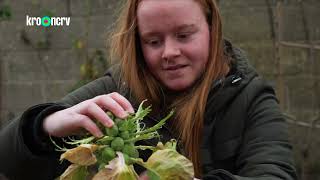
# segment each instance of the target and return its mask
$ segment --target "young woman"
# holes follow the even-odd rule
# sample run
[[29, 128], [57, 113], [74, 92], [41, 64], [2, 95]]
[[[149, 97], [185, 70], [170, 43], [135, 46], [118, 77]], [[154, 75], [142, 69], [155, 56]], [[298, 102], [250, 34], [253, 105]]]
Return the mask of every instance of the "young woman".
[[155, 117], [164, 115], [174, 107], [176, 113], [165, 130], [160, 132], [164, 139], [177, 138], [180, 143], [179, 150], [193, 162], [197, 179], [285, 179], [290, 180], [296, 178], [292, 157], [292, 150], [288, 138], [287, 129], [284, 118], [280, 112], [273, 88], [264, 82], [249, 64], [242, 51], [232, 46], [230, 42], [223, 40], [220, 15], [215, 0], [128, 0], [123, 8], [112, 37], [111, 52], [114, 59], [120, 59], [119, 63], [111, 68], [106, 75], [69, 94], [59, 102], [43, 104], [32, 107], [1, 131], [1, 154], [1, 171], [11, 179], [51, 179], [57, 176], [65, 169], [58, 161], [58, 157], [48, 139], [48, 135], [55, 137], [63, 137], [75, 134], [84, 129], [98, 137], [103, 135], [92, 119], [96, 119], [109, 128], [114, 122], [103, 112], [108, 109], [121, 119], [134, 110], [142, 100], [147, 99], [153, 108], [152, 119], [146, 119], [150, 125]]

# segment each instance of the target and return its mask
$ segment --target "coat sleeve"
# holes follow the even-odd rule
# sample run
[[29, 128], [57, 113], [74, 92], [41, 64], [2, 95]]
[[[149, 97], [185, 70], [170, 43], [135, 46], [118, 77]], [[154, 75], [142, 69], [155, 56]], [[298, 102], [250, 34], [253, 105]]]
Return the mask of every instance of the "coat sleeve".
[[23, 113], [21, 117], [18, 117], [13, 120], [5, 127], [1, 130], [0, 135], [0, 144], [1, 142], [0, 151], [0, 174], [2, 174], [11, 180], [20, 179], [53, 179], [55, 172], [62, 166], [56, 166], [60, 163], [58, 162], [59, 156], [55, 153], [51, 153], [47, 155], [43, 155], [37, 154], [40, 152], [41, 146], [37, 147], [33, 145], [37, 144], [41, 144], [36, 141], [36, 139], [33, 139], [35, 131], [37, 132], [34, 128], [36, 125], [35, 120], [38, 114], [45, 109], [54, 105], [51, 103], [46, 104], [42, 104], [34, 106], [30, 108]]
[[32, 107], [25, 111], [21, 116], [14, 119], [0, 131], [0, 174], [3, 174], [10, 179], [53, 179], [62, 172], [64, 165], [59, 164], [59, 157], [57, 153], [48, 149], [44, 149], [45, 146], [39, 139], [43, 138], [40, 130], [44, 116], [62, 109], [79, 103], [84, 100], [92, 98], [98, 95], [105, 94], [115, 91], [115, 84], [110, 76], [105, 76], [78, 89], [64, 97], [60, 102], [41, 104]]
[[236, 160], [237, 173], [235, 174], [222, 170], [214, 170], [205, 175], [203, 179], [230, 180], [292, 180], [298, 179], [296, 173], [294, 166], [292, 148], [290, 141], [288, 139], [288, 127], [278, 105], [276, 97], [275, 98], [273, 87], [263, 84], [252, 86], [248, 88], [252, 88], [247, 91], [247, 119], [245, 123], [245, 128], [238, 158]]

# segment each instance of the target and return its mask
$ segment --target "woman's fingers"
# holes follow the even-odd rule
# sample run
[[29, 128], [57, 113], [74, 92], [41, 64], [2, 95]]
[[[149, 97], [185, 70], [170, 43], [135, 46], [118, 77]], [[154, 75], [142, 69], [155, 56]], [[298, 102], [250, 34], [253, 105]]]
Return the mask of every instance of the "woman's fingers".
[[[96, 96], [95, 98], [85, 101], [73, 107], [72, 107], [74, 111], [80, 113], [78, 114], [83, 114], [87, 115], [91, 117], [95, 117], [100, 120], [103, 124], [108, 126], [106, 122], [110, 122], [109, 119], [112, 120], [105, 114], [107, 113], [102, 113], [102, 111], [106, 110], [110, 111], [116, 116], [120, 118], [125, 118], [128, 116], [128, 112], [133, 113], [134, 113], [134, 110], [132, 106], [128, 100], [124, 97], [118, 93], [117, 94], [116, 92], [105, 95]], [[97, 104], [102, 110], [97, 111], [97, 107], [91, 104]], [[90, 114], [93, 113], [95, 114]]]
[[122, 106], [110, 96], [106, 95], [108, 96], [100, 96], [96, 98], [95, 102], [101, 107], [110, 111], [118, 117], [120, 118], [124, 118], [128, 116], [128, 114]]
[[63, 137], [76, 134], [80, 132], [82, 130], [80, 129], [85, 129], [95, 136], [100, 138], [103, 134], [97, 126], [88, 116], [72, 112], [68, 112], [67, 108], [66, 110], [62, 110], [52, 114], [45, 118], [43, 123], [43, 127], [44, 131], [50, 135], [57, 137]]
[[96, 118], [99, 121], [105, 126], [110, 127], [114, 124], [111, 118], [96, 104], [92, 102], [92, 103], [89, 104], [87, 110], [87, 114], [88, 114], [92, 117]]
[[76, 117], [77, 121], [76, 124], [80, 127], [84, 128], [85, 129], [93, 135], [97, 137], [99, 137], [103, 136], [103, 133], [101, 131], [93, 121], [88, 117], [84, 115], [79, 114], [75, 115], [78, 117]]
[[125, 111], [132, 113], [134, 113], [134, 110], [132, 106], [128, 100], [124, 97], [118, 93], [116, 92], [112, 93], [110, 95], [116, 102], [120, 104]]
[[105, 111], [110, 111], [116, 116], [120, 118], [125, 118], [128, 116], [128, 112], [135, 113], [129, 101], [124, 97], [117, 93], [108, 94], [99, 96], [92, 99], [87, 100], [80, 103], [67, 109], [54, 113], [46, 118], [43, 127], [47, 133], [58, 137], [62, 137], [77, 133], [82, 129], [85, 129], [92, 134], [97, 137], [99, 137], [103, 135], [101, 131], [95, 123], [94, 119], [95, 119], [102, 123], [104, 126], [111, 127], [114, 123]]

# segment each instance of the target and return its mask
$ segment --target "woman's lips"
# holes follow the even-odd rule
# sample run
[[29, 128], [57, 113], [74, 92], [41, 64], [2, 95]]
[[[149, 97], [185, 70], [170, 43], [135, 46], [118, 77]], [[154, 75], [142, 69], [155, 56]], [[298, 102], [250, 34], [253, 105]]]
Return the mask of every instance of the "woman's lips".
[[168, 71], [172, 71], [180, 69], [185, 67], [188, 65], [175, 65], [173, 66], [169, 66], [164, 68], [164, 70]]

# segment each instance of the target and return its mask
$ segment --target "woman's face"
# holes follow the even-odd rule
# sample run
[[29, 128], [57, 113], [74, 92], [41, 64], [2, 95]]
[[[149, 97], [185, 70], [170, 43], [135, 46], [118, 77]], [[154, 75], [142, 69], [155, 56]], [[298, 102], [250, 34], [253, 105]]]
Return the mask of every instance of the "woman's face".
[[205, 16], [199, 4], [193, 0], [142, 0], [139, 4], [137, 11], [138, 25], [138, 30], [143, 53], [145, 61], [151, 73], [165, 86], [171, 90], [177, 91], [181, 91], [186, 89], [193, 85], [196, 80], [200, 77], [204, 70], [209, 56], [209, 44], [210, 40], [209, 29]]

